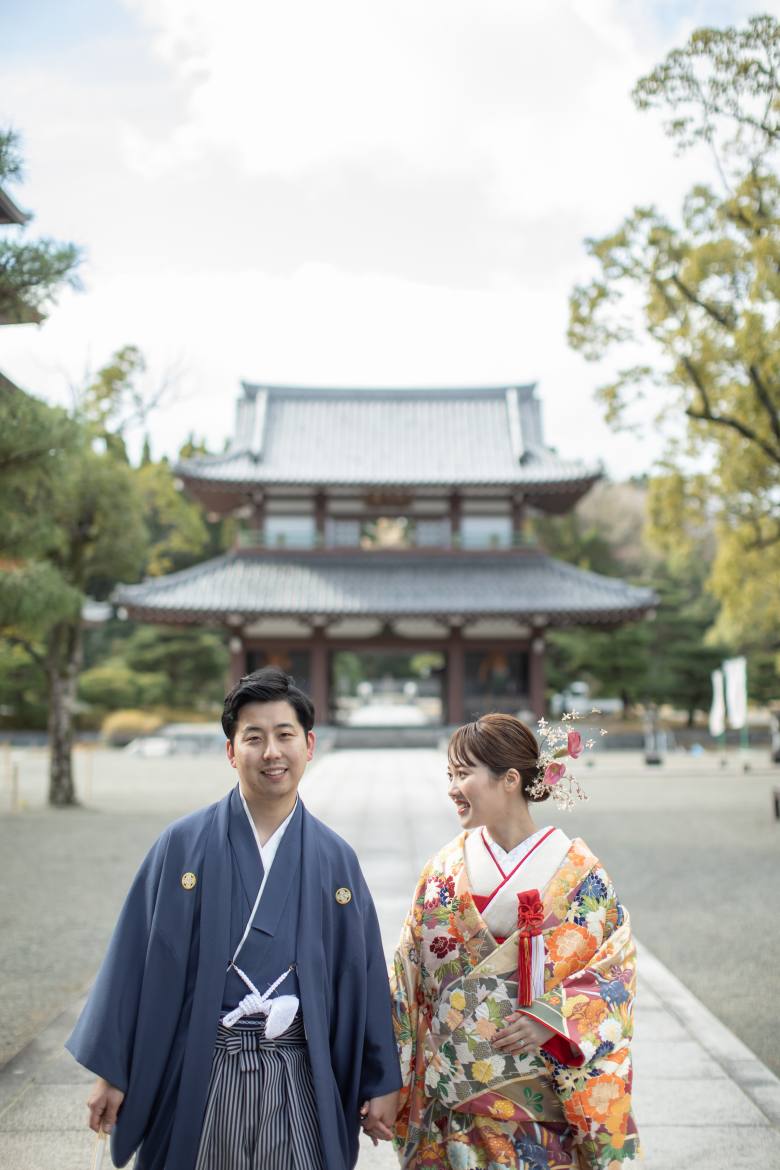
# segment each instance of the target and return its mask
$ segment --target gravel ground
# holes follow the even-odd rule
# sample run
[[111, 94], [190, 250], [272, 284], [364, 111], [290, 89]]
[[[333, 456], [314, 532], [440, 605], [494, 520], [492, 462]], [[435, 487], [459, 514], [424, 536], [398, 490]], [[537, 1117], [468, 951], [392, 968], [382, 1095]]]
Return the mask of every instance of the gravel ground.
[[[662, 768], [646, 768], [635, 752], [595, 756], [593, 766], [580, 769], [592, 798], [570, 815], [539, 807], [538, 823], [560, 823], [570, 835], [581, 834], [603, 859], [629, 909], [637, 936], [776, 1073], [780, 1073], [780, 1038], [776, 1005], [780, 982], [780, 937], [775, 916], [780, 885], [780, 823], [772, 818], [770, 792], [780, 773], [756, 752], [751, 772], [743, 773], [734, 760], [723, 770], [714, 757], [669, 757]], [[45, 807], [45, 755], [37, 751], [18, 752], [20, 811], [10, 812], [10, 788], [0, 778], [0, 1066], [90, 983], [133, 872], [160, 829], [172, 819], [222, 796], [234, 777], [224, 762], [212, 757], [142, 760], [100, 750], [79, 756], [77, 775], [84, 806], [56, 812]], [[436, 751], [334, 751], [308, 771], [302, 791], [308, 806], [355, 844], [378, 900], [386, 944], [392, 947], [418, 868], [429, 854], [458, 830], [445, 798], [445, 761]]]

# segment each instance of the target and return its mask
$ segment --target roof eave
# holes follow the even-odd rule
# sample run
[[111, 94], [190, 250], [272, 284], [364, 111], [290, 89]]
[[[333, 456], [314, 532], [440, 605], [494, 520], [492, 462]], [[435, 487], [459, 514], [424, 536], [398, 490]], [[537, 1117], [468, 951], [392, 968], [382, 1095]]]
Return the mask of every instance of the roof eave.
[[31, 214], [21, 210], [2, 187], [0, 187], [0, 223], [5, 224], [12, 224], [22, 226], [32, 218]]
[[312, 489], [332, 488], [342, 490], [371, 491], [402, 488], [406, 490], [436, 487], [450, 491], [471, 487], [483, 487], [509, 489], [523, 489], [529, 494], [568, 494], [579, 490], [583, 494], [602, 478], [604, 472], [587, 470], [582, 476], [570, 479], [528, 480], [519, 477], [515, 479], [461, 481], [454, 482], [450, 479], [401, 479], [376, 481], [320, 479], [254, 479], [221, 477], [217, 478], [200, 474], [194, 469], [186, 469], [186, 464], [176, 464], [173, 473], [187, 485], [192, 485], [194, 490], [206, 488], [226, 492], [245, 491], [249, 493], [260, 488], [273, 488], [286, 489], [308, 487]]

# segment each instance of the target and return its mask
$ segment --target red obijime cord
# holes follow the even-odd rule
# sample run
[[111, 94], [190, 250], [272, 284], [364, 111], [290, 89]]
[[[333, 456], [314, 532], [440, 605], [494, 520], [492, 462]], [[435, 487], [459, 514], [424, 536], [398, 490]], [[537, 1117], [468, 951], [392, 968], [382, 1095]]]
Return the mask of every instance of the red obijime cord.
[[517, 893], [518, 903], [518, 923], [519, 935], [518, 958], [518, 1006], [530, 1006], [536, 994], [543, 994], [543, 987], [534, 988], [534, 966], [543, 971], [541, 964], [542, 956], [537, 953], [537, 964], [534, 963], [534, 952], [543, 946], [542, 929], [544, 918], [544, 909], [538, 889], [531, 889]]

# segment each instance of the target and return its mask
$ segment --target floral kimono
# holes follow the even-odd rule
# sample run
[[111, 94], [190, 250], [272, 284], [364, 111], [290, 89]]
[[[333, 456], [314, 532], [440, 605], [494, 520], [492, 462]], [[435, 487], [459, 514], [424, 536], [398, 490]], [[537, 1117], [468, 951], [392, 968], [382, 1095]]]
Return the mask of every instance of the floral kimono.
[[[552, 829], [529, 838], [529, 850], [508, 874], [501, 869], [482, 830], [460, 835], [429, 862], [422, 873], [396, 952], [392, 980], [395, 1026], [404, 1082], [394, 1144], [403, 1168], [553, 1170], [617, 1170], [639, 1159], [638, 1135], [631, 1111], [631, 1062], [629, 1049], [635, 981], [634, 950], [628, 917], [600, 863], [583, 842]], [[490, 1042], [511, 1013], [521, 1010], [555, 1030], [541, 1052], [510, 1054], [495, 1050]], [[518, 1010], [519, 962], [522, 970], [523, 907], [536, 907], [532, 993]]]

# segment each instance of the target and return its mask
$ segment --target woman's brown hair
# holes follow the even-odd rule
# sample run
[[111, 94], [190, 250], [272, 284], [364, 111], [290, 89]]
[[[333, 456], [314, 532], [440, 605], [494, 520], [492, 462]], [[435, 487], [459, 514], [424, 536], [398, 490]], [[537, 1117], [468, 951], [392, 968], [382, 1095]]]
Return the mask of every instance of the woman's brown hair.
[[531, 796], [528, 791], [535, 783], [539, 761], [539, 747], [533, 732], [523, 722], [511, 715], [499, 713], [490, 713], [473, 722], [463, 725], [453, 733], [448, 746], [448, 757], [454, 764], [466, 767], [473, 767], [478, 763], [484, 764], [493, 775], [499, 777], [512, 768], [520, 773], [522, 792], [526, 800], [537, 801], [547, 799], [550, 793], [549, 787], [542, 796]]

